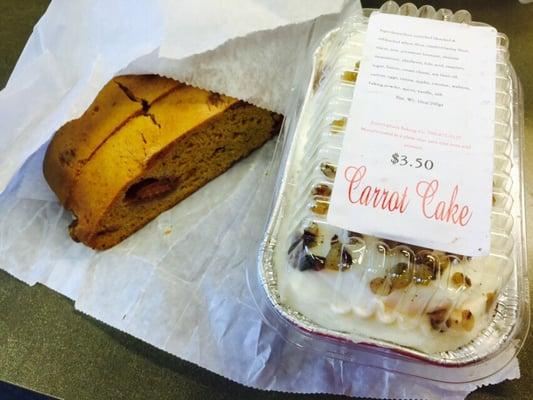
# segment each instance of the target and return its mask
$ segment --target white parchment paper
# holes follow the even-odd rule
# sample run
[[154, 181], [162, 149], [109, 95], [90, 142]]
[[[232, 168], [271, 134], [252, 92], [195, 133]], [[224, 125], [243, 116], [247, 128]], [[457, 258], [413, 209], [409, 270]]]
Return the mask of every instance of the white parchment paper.
[[[478, 386], [520, 377], [516, 358], [492, 378], [467, 384], [445, 384], [365, 366], [365, 359], [356, 364], [305, 352], [284, 341], [273, 328], [262, 322], [246, 283], [245, 270], [254, 261], [270, 206], [274, 176], [265, 176], [276, 144], [272, 141], [113, 249], [98, 253], [70, 240], [66, 228], [72, 217], [64, 211], [42, 177], [41, 166], [47, 139], [65, 122], [80, 115], [109, 78], [120, 73], [161, 73], [283, 112], [299, 46], [304, 42], [310, 25], [306, 20], [339, 10], [340, 2], [315, 0], [311, 7], [307, 1], [254, 0], [229, 2], [205, 1], [134, 1], [54, 0], [32, 35], [6, 88], [0, 92], [0, 119], [2, 123], [0, 171], [0, 202], [0, 267], [29, 284], [42, 283], [74, 300], [77, 309], [173, 354], [248, 386], [271, 390], [330, 393], [387, 398], [463, 398]], [[323, 17], [323, 27], [334, 24], [334, 17]]]

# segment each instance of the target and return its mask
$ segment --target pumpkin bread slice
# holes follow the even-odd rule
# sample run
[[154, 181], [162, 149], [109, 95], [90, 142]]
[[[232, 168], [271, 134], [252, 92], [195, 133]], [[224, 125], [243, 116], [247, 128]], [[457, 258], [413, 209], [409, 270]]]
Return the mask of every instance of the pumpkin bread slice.
[[[156, 78], [129, 76], [114, 79], [125, 96], [120, 101], [141, 104], [141, 110], [121, 106], [123, 122], [119, 123], [113, 108], [102, 106], [110, 102], [104, 89], [96, 99], [103, 120], [108, 113], [111, 122], [100, 122], [98, 127], [106, 126], [108, 134], [94, 133], [93, 124], [88, 127], [83, 123], [87, 113], [75, 122], [85, 133], [81, 136], [87, 140], [77, 141], [65, 133], [63, 128], [53, 138], [46, 155], [44, 169], [46, 179], [65, 207], [73, 212], [75, 219], [70, 228], [71, 237], [93, 248], [102, 250], [113, 246], [229, 168], [234, 163], [259, 147], [280, 130], [282, 116], [233, 98], [188, 86], [175, 81], [167, 87]], [[57, 149], [65, 149], [65, 145], [56, 141], [67, 142], [76, 155], [83, 154], [83, 162], [77, 164], [75, 169], [64, 163], [51, 163], [46, 160], [61, 157]], [[166, 90], [149, 91], [146, 87], [155, 83]], [[86, 150], [87, 143], [94, 143], [91, 151]], [[68, 189], [61, 188], [63, 182], [72, 186]], [[67, 175], [71, 178], [62, 182], [63, 175]]]

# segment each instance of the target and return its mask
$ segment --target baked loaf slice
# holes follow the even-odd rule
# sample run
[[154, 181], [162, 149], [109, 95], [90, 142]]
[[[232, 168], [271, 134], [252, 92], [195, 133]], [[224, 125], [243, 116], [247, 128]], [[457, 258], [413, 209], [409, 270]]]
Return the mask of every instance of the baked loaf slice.
[[168, 209], [225, 171], [234, 163], [259, 147], [280, 130], [282, 116], [233, 98], [188, 86], [174, 80], [152, 75], [146, 76], [124, 76], [115, 78], [104, 87], [87, 111], [78, 119], [68, 123], [55, 134], [46, 152], [43, 168], [45, 178], [63, 205], [76, 216], [70, 227], [70, 237], [95, 249], [103, 250], [115, 245], [142, 227], [162, 212]]

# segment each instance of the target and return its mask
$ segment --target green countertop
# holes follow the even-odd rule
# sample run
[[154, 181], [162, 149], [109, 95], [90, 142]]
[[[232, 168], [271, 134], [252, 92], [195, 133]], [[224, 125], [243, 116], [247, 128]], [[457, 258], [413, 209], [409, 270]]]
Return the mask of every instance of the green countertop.
[[[253, 390], [232, 382], [194, 365], [179, 359], [83, 315], [74, 310], [72, 302], [43, 286], [28, 287], [0, 270], [0, 380], [8, 381], [66, 399], [247, 399], [273, 399], [342, 398], [338, 396], [293, 395]], [[516, 0], [441, 0], [414, 3], [421, 5], [426, 3], [455, 10], [468, 9], [476, 20], [489, 23], [510, 37], [511, 58], [524, 87], [526, 122], [526, 153], [525, 157], [527, 210], [532, 210], [533, 201], [533, 70], [533, 5], [522, 5]], [[46, 9], [49, 0], [0, 0], [0, 88], [4, 86], [34, 25]], [[533, 341], [530, 337], [519, 356], [522, 374], [522, 379], [479, 389], [467, 398], [472, 399], [533, 399]], [[533, 211], [528, 218], [528, 258], [533, 261]], [[364, 7], [376, 7], [382, 1], [363, 1]]]

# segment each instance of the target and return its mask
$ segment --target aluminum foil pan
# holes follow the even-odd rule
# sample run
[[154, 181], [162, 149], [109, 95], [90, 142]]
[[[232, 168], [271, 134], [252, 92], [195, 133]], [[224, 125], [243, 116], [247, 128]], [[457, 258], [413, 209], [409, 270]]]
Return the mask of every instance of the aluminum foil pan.
[[[428, 352], [387, 340], [326, 327], [287, 305], [281, 299], [277, 269], [291, 262], [289, 236], [293, 242], [305, 220], [321, 221], [319, 216], [327, 211], [327, 195], [315, 190], [325, 177], [317, 178], [320, 173], [327, 175], [327, 163], [333, 164], [340, 151], [340, 140], [313, 136], [314, 132], [326, 129], [339, 133], [345, 125], [347, 107], [341, 104], [350, 101], [358, 66], [358, 59], [371, 10], [365, 10], [365, 16], [346, 15], [341, 25], [324, 37], [314, 53], [312, 77], [308, 84], [303, 104], [294, 124], [286, 133], [275, 200], [264, 241], [259, 254], [257, 274], [268, 308], [263, 310], [266, 319], [277, 327], [287, 339], [302, 347], [319, 348], [338, 359], [355, 359], [360, 351], [374, 352], [382, 356], [422, 360], [436, 365], [455, 367], [469, 365], [495, 357], [512, 346], [515, 350], [508, 358], [515, 355], [527, 333], [529, 322], [529, 299], [525, 253], [525, 246], [522, 167], [523, 117], [520, 85], [509, 59], [508, 41], [505, 35], [498, 34], [497, 78], [494, 177], [491, 260], [498, 260], [508, 273], [504, 274], [486, 325], [468, 344], [446, 351]], [[386, 2], [380, 11], [478, 25], [484, 25], [472, 21], [468, 12], [464, 11], [434, 10], [430, 5], [419, 8], [409, 3], [399, 7], [395, 2]], [[400, 245], [373, 239], [386, 252], [404, 248]], [[301, 151], [309, 153], [309, 164], [302, 163]], [[299, 208], [294, 205], [296, 197], [303, 199]], [[364, 243], [369, 238], [357, 237]]]

